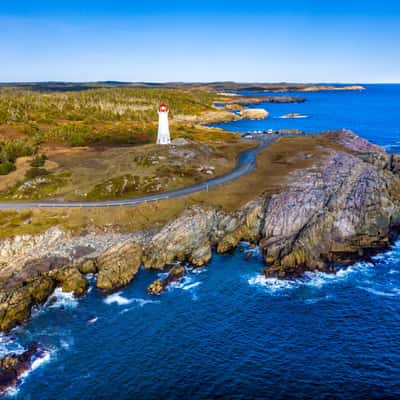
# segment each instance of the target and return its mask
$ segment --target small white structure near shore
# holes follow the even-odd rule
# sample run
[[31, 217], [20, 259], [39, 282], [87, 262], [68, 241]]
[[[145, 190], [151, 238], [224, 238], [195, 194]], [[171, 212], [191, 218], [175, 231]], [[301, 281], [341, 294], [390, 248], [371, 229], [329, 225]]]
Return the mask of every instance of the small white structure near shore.
[[166, 145], [171, 144], [171, 141], [169, 127], [168, 115], [169, 111], [168, 112], [168, 107], [165, 103], [161, 103], [159, 109], [158, 116], [159, 114], [159, 122], [158, 129], [157, 144]]

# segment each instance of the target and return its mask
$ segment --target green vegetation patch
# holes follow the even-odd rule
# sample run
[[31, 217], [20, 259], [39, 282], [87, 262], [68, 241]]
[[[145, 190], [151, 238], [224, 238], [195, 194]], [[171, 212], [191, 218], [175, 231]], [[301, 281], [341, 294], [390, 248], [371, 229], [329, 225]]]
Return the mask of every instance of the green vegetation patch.
[[127, 174], [107, 180], [97, 185], [88, 193], [87, 198], [90, 200], [100, 200], [125, 197], [128, 196], [138, 196], [144, 194], [154, 193], [159, 191], [163, 186], [163, 180], [158, 177], [148, 176], [139, 176], [128, 174]]
[[37, 168], [42, 167], [44, 166], [47, 159], [47, 156], [43, 154], [39, 155], [37, 155], [32, 161], [30, 165], [33, 167]]
[[15, 163], [18, 157], [31, 156], [34, 152], [34, 148], [30, 144], [23, 142], [15, 140], [6, 140], [4, 141], [0, 141], [0, 175], [6, 175], [16, 169]]
[[21, 211], [0, 211], [0, 239], [14, 236], [18, 234], [34, 234], [41, 233], [53, 226], [60, 224], [63, 220], [59, 215], [52, 215], [48, 213], [42, 213], [38, 216], [33, 211], [27, 210], [23, 210]]
[[27, 181], [20, 183], [18, 183], [10, 189], [0, 194], [0, 200], [41, 200], [55, 195], [60, 189], [64, 188], [71, 175], [70, 173], [66, 173], [54, 175], [49, 174], [47, 170], [39, 168], [32, 168], [26, 173]]
[[126, 88], [106, 88], [89, 90], [77, 92], [38, 92], [17, 89], [11, 90], [0, 90], [0, 125], [11, 127], [33, 139], [37, 144], [48, 143], [65, 144], [71, 146], [84, 146], [94, 144], [143, 144], [154, 140], [156, 134], [157, 112], [160, 102], [167, 102], [170, 107], [170, 115], [172, 120], [175, 115], [199, 115], [204, 112], [214, 110], [212, 105], [218, 96], [214, 94], [199, 90], [194, 90], [159, 88]]

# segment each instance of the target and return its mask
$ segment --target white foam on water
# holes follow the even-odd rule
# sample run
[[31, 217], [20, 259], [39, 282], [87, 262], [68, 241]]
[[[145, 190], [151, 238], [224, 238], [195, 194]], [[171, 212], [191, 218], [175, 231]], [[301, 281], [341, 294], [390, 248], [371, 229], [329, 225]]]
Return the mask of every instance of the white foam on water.
[[313, 272], [306, 272], [303, 277], [297, 279], [285, 280], [274, 278], [267, 278], [263, 275], [258, 273], [256, 276], [252, 276], [247, 279], [249, 284], [253, 286], [259, 286], [264, 288], [271, 293], [278, 293], [303, 287], [310, 287], [319, 289], [328, 284], [336, 284], [345, 281], [350, 277], [356, 274], [361, 274], [364, 276], [368, 276], [373, 270], [375, 264], [362, 262], [347, 268], [339, 270], [335, 273]]
[[74, 341], [72, 340], [65, 340], [61, 339], [60, 342], [61, 347], [65, 350], [69, 350], [71, 346], [72, 346]]
[[120, 306], [131, 304], [133, 300], [131, 299], [126, 298], [121, 295], [122, 293], [123, 292], [118, 292], [108, 296], [103, 300], [105, 304], [111, 305], [111, 304], [115, 303]]
[[[65, 292], [60, 288], [56, 288], [54, 292], [49, 298], [49, 299], [46, 304], [49, 308], [59, 308], [61, 307], [69, 309], [76, 308], [78, 305], [78, 300], [72, 292]], [[52, 298], [56, 297], [57, 300], [53, 303], [52, 302], [51, 304]]]
[[248, 283], [252, 286], [256, 286], [261, 287], [265, 289], [272, 294], [274, 293], [278, 293], [284, 290], [292, 289], [294, 287], [295, 281], [282, 280], [275, 278], [267, 278], [263, 275], [257, 273], [257, 275], [248, 278]]
[[27, 375], [31, 372], [35, 371], [37, 369], [47, 363], [51, 360], [51, 354], [49, 351], [45, 351], [43, 355], [40, 357], [35, 359], [33, 362], [29, 371], [27, 371]]
[[396, 289], [398, 290], [395, 289], [391, 291], [382, 291], [367, 287], [357, 286], [357, 288], [365, 291], [372, 294], [377, 296], [388, 297], [398, 297], [400, 294], [400, 290]]
[[387, 297], [400, 297], [400, 289], [398, 288], [387, 288], [387, 290], [380, 290], [372, 287], [358, 286], [357, 287], [357, 288], [363, 290], [376, 296]]
[[201, 285], [203, 283], [201, 282], [196, 282], [192, 283], [188, 285], [183, 286], [182, 289], [185, 290], [190, 290]]
[[6, 392], [7, 396], [13, 397], [17, 395], [19, 391], [19, 387], [23, 384], [26, 379], [31, 373], [50, 361], [51, 359], [51, 353], [48, 351], [44, 351], [44, 352], [41, 357], [34, 359], [31, 366], [29, 370], [25, 372], [20, 376], [18, 385], [15, 387], [9, 388]]
[[310, 305], [318, 303], [322, 301], [331, 299], [333, 297], [328, 295], [326, 296], [313, 298], [305, 299], [304, 302], [305, 304]]
[[194, 277], [186, 275], [181, 279], [178, 281], [173, 282], [169, 285], [168, 286], [167, 290], [169, 291], [175, 289], [182, 289], [186, 286], [192, 284]]
[[98, 316], [94, 317], [88, 320], [87, 323], [89, 325], [96, 323], [98, 321], [98, 317], [96, 317]]
[[[152, 300], [137, 298], [132, 298], [130, 304], [135, 303], [140, 307], [144, 307], [145, 305], [152, 304], [159, 304], [162, 302], [159, 300]], [[125, 308], [118, 313], [120, 314], [124, 314], [133, 310], [137, 308], [136, 306], [134, 307]]]
[[143, 307], [148, 304], [158, 304], [162, 302], [158, 300], [149, 300], [138, 298], [133, 298], [135, 299], [131, 299], [135, 302], [141, 307]]
[[195, 275], [199, 275], [204, 273], [208, 271], [209, 270], [205, 267], [200, 267], [202, 268], [194, 268], [190, 269], [190, 272], [194, 274]]
[[2, 333], [0, 333], [0, 358], [10, 353], [20, 354], [24, 351], [24, 347], [17, 342], [16, 338], [13, 337]]

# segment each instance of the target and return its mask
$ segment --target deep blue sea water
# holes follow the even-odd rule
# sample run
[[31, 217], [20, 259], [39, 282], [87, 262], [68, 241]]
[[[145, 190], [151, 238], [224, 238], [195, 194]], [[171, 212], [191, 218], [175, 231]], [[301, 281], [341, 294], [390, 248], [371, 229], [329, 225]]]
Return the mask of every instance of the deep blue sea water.
[[[30, 322], [0, 339], [0, 352], [21, 348], [31, 341], [38, 341], [48, 348], [48, 357], [37, 363], [16, 391], [9, 395], [15, 399], [225, 399], [363, 399], [367, 398], [400, 399], [400, 241], [393, 249], [376, 257], [370, 262], [360, 262], [334, 275], [309, 274], [302, 279], [291, 281], [266, 280], [259, 273], [264, 264], [256, 250], [252, 261], [245, 261], [243, 247], [229, 255], [216, 255], [207, 267], [198, 271], [190, 270], [183, 282], [172, 287], [158, 299], [145, 294], [146, 286], [158, 277], [158, 273], [142, 271], [132, 284], [121, 292], [104, 297], [93, 288], [83, 299], [77, 300], [68, 295], [58, 295], [58, 303], [39, 308]], [[392, 151], [400, 147], [400, 86], [369, 86], [366, 92], [334, 92], [306, 93], [307, 104], [265, 105], [273, 117], [264, 121], [241, 121], [222, 125], [232, 130], [246, 131], [282, 128], [298, 128], [310, 131], [346, 127]], [[290, 112], [297, 112], [308, 115], [310, 119], [284, 120], [271, 118]]]
[[[368, 89], [364, 91], [357, 91], [301, 93], [290, 92], [279, 94], [283, 96], [293, 95], [306, 98], [306, 103], [290, 104], [274, 104], [264, 103], [252, 106], [254, 108], [264, 108], [270, 112], [270, 117], [264, 121], [250, 120], [245, 120], [214, 125], [231, 131], [244, 132], [273, 129], [290, 129], [295, 128], [310, 132], [320, 132], [326, 130], [345, 128], [353, 130], [360, 135], [375, 143], [386, 146], [388, 150], [400, 152], [400, 84], [398, 85], [363, 85]], [[280, 119], [279, 117], [289, 113], [298, 113], [309, 117], [305, 119]], [[274, 93], [240, 92], [252, 96], [258, 96], [279, 95]]]

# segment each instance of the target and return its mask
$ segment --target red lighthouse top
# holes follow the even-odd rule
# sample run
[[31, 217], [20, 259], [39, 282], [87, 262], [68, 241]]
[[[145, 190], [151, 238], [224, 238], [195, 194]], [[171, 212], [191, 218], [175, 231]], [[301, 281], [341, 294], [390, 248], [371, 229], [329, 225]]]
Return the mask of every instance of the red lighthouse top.
[[162, 112], [167, 112], [168, 110], [168, 106], [166, 105], [168, 104], [162, 103], [160, 105], [159, 111]]

